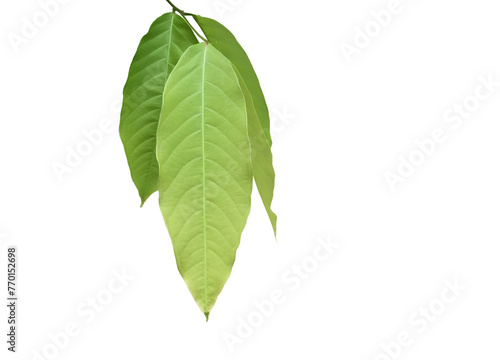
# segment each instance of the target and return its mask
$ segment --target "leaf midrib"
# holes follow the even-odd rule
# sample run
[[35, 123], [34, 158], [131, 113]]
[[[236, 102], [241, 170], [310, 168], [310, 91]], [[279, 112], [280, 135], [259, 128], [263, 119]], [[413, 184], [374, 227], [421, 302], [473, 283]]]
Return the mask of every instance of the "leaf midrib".
[[202, 75], [201, 102], [201, 123], [202, 151], [202, 177], [203, 205], [203, 225], [204, 247], [204, 311], [207, 307], [207, 241], [206, 232], [207, 228], [206, 219], [206, 195], [205, 152], [205, 78], [206, 62], [208, 47], [208, 43], [205, 46], [203, 62]]

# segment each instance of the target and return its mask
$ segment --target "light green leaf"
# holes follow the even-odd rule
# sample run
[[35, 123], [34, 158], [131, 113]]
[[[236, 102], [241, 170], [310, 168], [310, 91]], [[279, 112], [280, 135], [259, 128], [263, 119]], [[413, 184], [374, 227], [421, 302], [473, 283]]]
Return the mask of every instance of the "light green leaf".
[[253, 99], [255, 110], [266, 137], [270, 147], [272, 143], [270, 132], [270, 124], [269, 111], [258, 78], [246, 53], [232, 33], [220, 23], [212, 19], [203, 17], [198, 15], [192, 15], [205, 34], [210, 42], [227, 58], [235, 65], [244, 81]]
[[156, 134], [162, 105], [164, 88], [167, 78], [183, 53], [188, 47], [198, 42], [191, 29], [184, 19], [173, 13], [167, 13], [155, 20], [149, 31], [142, 39], [131, 65], [128, 78], [123, 91], [123, 105], [121, 113], [120, 134], [125, 150], [132, 178], [139, 192], [141, 199], [141, 206], [158, 187], [158, 165], [156, 155]]
[[254, 179], [267, 213], [270, 220], [276, 237], [276, 228], [277, 216], [271, 209], [271, 205], [273, 197], [275, 182], [275, 174], [273, 166], [273, 155], [257, 116], [252, 98], [248, 89], [243, 79], [234, 65], [233, 67], [237, 74], [240, 85], [244, 94], [246, 103], [248, 120], [248, 130], [251, 148], [252, 167]]
[[159, 127], [157, 152], [160, 170], [159, 183], [160, 206], [172, 241], [178, 268], [198, 306], [207, 318], [231, 272], [239, 242], [250, 210], [252, 183], [251, 156], [247, 130], [247, 120], [245, 99], [231, 63], [214, 46], [203, 43], [190, 47], [182, 57], [167, 81]]

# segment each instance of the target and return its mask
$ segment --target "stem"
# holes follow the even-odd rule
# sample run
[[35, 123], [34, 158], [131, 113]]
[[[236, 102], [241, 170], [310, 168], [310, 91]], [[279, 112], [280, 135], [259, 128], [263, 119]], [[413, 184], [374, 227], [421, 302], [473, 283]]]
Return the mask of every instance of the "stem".
[[206, 43], [208, 43], [208, 40], [199, 33], [191, 24], [186, 17], [184, 13], [185, 12], [179, 12], [179, 13], [184, 19], [194, 32], [196, 35]]
[[[174, 5], [170, 0], [165, 0], [169, 3], [168, 4], [172, 6], [174, 12], [177, 12], [187, 23], [197, 36], [205, 42], [208, 43], [208, 40], [199, 33], [191, 24], [188, 20], [185, 12]], [[193, 16], [193, 14], [188, 13], [187, 15]]]
[[173, 4], [170, 0], [166, 0], [172, 7], [174, 10], [180, 13], [183, 13], [183, 11], [181, 10]]

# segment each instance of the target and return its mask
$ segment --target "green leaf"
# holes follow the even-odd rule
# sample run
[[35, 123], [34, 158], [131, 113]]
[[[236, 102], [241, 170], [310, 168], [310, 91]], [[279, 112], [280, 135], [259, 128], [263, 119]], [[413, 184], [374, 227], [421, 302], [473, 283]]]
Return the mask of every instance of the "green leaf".
[[202, 43], [190, 47], [182, 57], [167, 81], [159, 127], [157, 152], [160, 170], [159, 183], [160, 207], [172, 241], [178, 268], [198, 306], [207, 317], [230, 274], [240, 240], [250, 209], [252, 185], [251, 154], [247, 131], [247, 120], [245, 100], [232, 64], [212, 45]]
[[251, 148], [252, 167], [254, 179], [260, 195], [273, 228], [275, 237], [276, 237], [276, 228], [277, 216], [271, 209], [271, 205], [273, 197], [275, 182], [275, 174], [273, 166], [273, 157], [272, 152], [258, 118], [251, 95], [243, 79], [236, 68], [234, 67], [236, 73], [245, 98], [247, 110], [248, 122], [248, 130]]
[[156, 134], [162, 105], [164, 88], [168, 77], [181, 56], [188, 47], [198, 42], [191, 29], [184, 19], [173, 13], [166, 13], [154, 21], [149, 31], [142, 39], [131, 65], [128, 78], [123, 91], [123, 105], [121, 113], [120, 134], [125, 150], [132, 178], [139, 192], [141, 199], [141, 206], [158, 189], [158, 165], [156, 155]]
[[192, 15], [205, 34], [210, 42], [226, 57], [231, 61], [238, 70], [246, 85], [253, 99], [256, 113], [266, 137], [270, 147], [272, 143], [270, 132], [270, 124], [269, 111], [258, 78], [246, 53], [232, 33], [220, 23], [212, 19], [203, 17], [198, 15]]

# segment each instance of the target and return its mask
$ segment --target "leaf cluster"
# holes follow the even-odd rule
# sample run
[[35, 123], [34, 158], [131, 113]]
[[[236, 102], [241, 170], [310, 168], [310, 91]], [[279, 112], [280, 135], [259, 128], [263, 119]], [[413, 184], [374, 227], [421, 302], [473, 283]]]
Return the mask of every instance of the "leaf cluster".
[[[174, 6], [174, 10], [156, 19], [140, 43], [133, 59], [124, 89], [120, 125], [120, 132], [132, 178], [141, 199], [141, 207], [154, 192], [159, 191], [159, 203], [173, 246], [178, 268], [198, 306], [207, 318], [230, 274], [249, 213], [253, 181], [256, 185], [276, 236], [276, 216], [271, 209], [275, 176], [272, 157], [269, 112], [259, 81], [247, 54], [230, 31], [217, 21], [202, 16], [185, 13]], [[190, 15], [202, 31], [202, 36], [187, 19]]]

